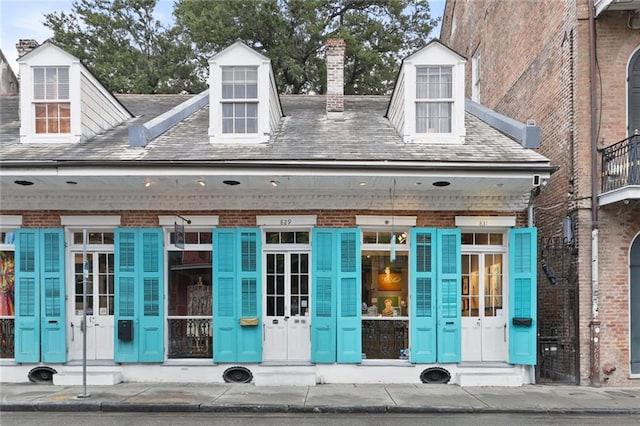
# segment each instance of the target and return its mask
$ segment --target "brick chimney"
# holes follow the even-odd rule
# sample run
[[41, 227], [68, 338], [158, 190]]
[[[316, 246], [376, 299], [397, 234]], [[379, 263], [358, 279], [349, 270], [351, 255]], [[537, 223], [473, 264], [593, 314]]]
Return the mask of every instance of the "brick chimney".
[[336, 120], [342, 120], [344, 108], [344, 69], [345, 41], [342, 39], [327, 39], [326, 44], [327, 87], [327, 114], [329, 118]]
[[16, 48], [18, 52], [18, 57], [21, 57], [27, 53], [28, 53], [40, 45], [38, 43], [36, 40], [30, 39], [20, 39], [16, 44]]

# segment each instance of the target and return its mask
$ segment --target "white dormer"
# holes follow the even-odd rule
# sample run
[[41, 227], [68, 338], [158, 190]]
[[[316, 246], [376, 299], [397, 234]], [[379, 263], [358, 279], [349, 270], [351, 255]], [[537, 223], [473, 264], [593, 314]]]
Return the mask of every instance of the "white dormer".
[[81, 63], [78, 59], [48, 41], [23, 56], [18, 60], [20, 76], [20, 109], [21, 119], [20, 138], [22, 143], [73, 143], [89, 138], [112, 128], [128, 119], [132, 116]]
[[434, 39], [426, 46], [408, 57], [403, 61], [390, 103], [387, 115], [392, 124], [401, 135], [406, 143], [464, 143], [465, 133], [465, 112], [464, 105], [465, 75], [464, 77], [466, 59]]
[[283, 116], [270, 59], [250, 48], [241, 42], [237, 42], [209, 59], [210, 72], [209, 79], [210, 106], [209, 137], [211, 143], [261, 143], [268, 142]]

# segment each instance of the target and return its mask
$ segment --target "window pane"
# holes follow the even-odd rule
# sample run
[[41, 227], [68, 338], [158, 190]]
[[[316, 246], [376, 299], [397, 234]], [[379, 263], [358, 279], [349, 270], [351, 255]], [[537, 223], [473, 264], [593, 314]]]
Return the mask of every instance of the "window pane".
[[225, 133], [233, 133], [233, 120], [231, 119], [223, 119], [222, 126], [222, 132]]
[[257, 94], [257, 84], [249, 84], [248, 83], [246, 91], [247, 89], [246, 95], [248, 99], [257, 99], [258, 95]]
[[229, 84], [224, 84], [223, 82], [222, 89], [222, 98], [225, 99], [232, 99], [233, 97], [233, 85]]
[[246, 97], [246, 87], [243, 85], [235, 85], [234, 88], [234, 94], [233, 98], [236, 99], [245, 99]]
[[257, 133], [257, 120], [253, 119], [247, 119], [246, 122], [246, 133]]
[[235, 133], [246, 133], [245, 124], [245, 120], [243, 119], [235, 119], [234, 122], [235, 129]]

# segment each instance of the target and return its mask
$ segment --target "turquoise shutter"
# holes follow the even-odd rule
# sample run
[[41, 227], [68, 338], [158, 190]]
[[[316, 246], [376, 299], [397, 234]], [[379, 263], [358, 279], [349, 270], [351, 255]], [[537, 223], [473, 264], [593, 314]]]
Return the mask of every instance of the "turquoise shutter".
[[410, 262], [411, 274], [410, 291], [411, 295], [409, 309], [411, 329], [410, 340], [411, 362], [416, 363], [431, 363], [436, 361], [436, 320], [435, 299], [436, 295], [435, 278], [435, 230], [423, 228], [412, 228], [410, 239]]
[[460, 284], [461, 274], [461, 234], [459, 229], [442, 229], [437, 231], [437, 280], [438, 284], [437, 299], [437, 361], [441, 363], [453, 363], [461, 361], [461, 288]]
[[64, 261], [64, 235], [62, 229], [45, 229], [40, 231], [40, 265], [41, 299], [42, 361], [49, 363], [66, 362], [66, 333]]
[[25, 229], [18, 229], [16, 234], [15, 285], [15, 362], [40, 362], [40, 301], [39, 296], [40, 292], [38, 268], [39, 258], [37, 254], [37, 246], [39, 234], [37, 230]]
[[237, 301], [234, 290], [236, 266], [235, 262], [236, 244], [236, 234], [234, 229], [214, 229], [213, 238], [213, 330], [213, 357], [215, 362], [235, 362], [238, 356], [237, 351], [237, 330], [239, 326], [236, 313], [236, 307]]
[[238, 362], [260, 362], [262, 358], [262, 349], [261, 304], [261, 295], [262, 291], [261, 282], [261, 235], [259, 229], [237, 229], [237, 238], [240, 243], [238, 273], [237, 280], [238, 284], [236, 300], [240, 301], [239, 311], [240, 315], [236, 320], [237, 324], [241, 318], [258, 318], [259, 325], [238, 327]]
[[213, 236], [213, 359], [217, 362], [235, 362], [238, 358], [238, 345], [237, 338], [239, 325], [236, 310], [237, 301], [235, 288], [236, 272], [236, 233], [234, 229], [213, 229]]
[[161, 229], [137, 229], [136, 254], [139, 258], [137, 272], [137, 279], [140, 297], [138, 301], [139, 325], [139, 362], [162, 362], [164, 358], [164, 311], [163, 307], [164, 301], [163, 266], [163, 233]]
[[521, 228], [510, 230], [509, 260], [509, 286], [509, 363], [515, 364], [536, 365], [537, 302], [537, 273], [536, 269], [537, 255], [537, 228]]
[[[116, 331], [114, 335], [114, 361], [119, 362], [138, 362], [139, 358], [136, 342], [139, 337], [135, 325], [137, 316], [136, 309], [136, 242], [137, 232], [133, 229], [115, 229], [115, 251], [114, 255], [115, 269], [115, 313], [114, 318]], [[119, 321], [132, 321], [133, 340], [129, 341], [124, 341], [119, 338]]]
[[362, 337], [361, 306], [362, 302], [360, 242], [360, 229], [343, 229], [336, 230], [338, 245], [336, 264], [337, 268], [337, 281], [339, 288], [337, 292], [337, 363], [359, 363], [362, 359]]
[[334, 263], [335, 255], [335, 230], [313, 228], [312, 233], [312, 294], [311, 325], [311, 361], [317, 363], [332, 363], [336, 361], [336, 290], [334, 281], [335, 267]]

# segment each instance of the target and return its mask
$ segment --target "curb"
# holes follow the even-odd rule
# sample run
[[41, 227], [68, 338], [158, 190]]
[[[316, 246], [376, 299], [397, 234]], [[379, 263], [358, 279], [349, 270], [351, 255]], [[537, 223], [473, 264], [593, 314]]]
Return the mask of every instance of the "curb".
[[640, 408], [541, 408], [537, 407], [512, 409], [506, 408], [484, 407], [479, 408], [469, 407], [398, 406], [375, 405], [371, 406], [323, 406], [238, 404], [216, 405], [208, 405], [188, 403], [175, 403], [171, 404], [155, 403], [136, 403], [104, 402], [76, 404], [41, 402], [26, 403], [0, 403], [0, 412], [152, 412], [198, 412], [221, 413], [290, 413], [313, 414], [354, 414], [358, 413], [381, 414], [427, 414], [431, 413], [466, 414], [534, 414], [577, 415], [605, 415], [609, 414], [628, 415], [640, 415]]

